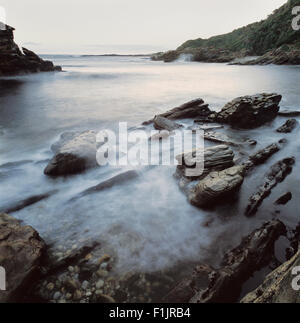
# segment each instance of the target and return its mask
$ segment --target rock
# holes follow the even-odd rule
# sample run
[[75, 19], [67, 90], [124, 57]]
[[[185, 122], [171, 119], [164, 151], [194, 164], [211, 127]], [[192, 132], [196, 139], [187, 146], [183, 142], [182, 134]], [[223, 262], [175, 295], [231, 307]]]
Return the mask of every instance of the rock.
[[200, 181], [196, 186], [192, 188], [188, 194], [188, 198], [191, 204], [200, 207], [209, 207], [217, 205], [225, 201], [228, 202], [228, 198], [233, 197], [235, 192], [237, 192], [243, 182], [244, 178], [244, 166], [236, 166], [217, 172], [213, 172]]
[[277, 132], [282, 133], [290, 133], [294, 130], [298, 123], [296, 119], [288, 119], [285, 124], [281, 126], [281, 127], [277, 129]]
[[20, 301], [34, 285], [37, 281], [40, 274], [40, 265], [46, 247], [44, 242], [33, 228], [29, 226], [21, 226], [17, 220], [5, 214], [0, 214], [0, 264], [6, 271], [6, 291], [0, 291], [0, 303], [13, 302]]
[[272, 156], [280, 150], [280, 145], [276, 143], [274, 143], [260, 150], [253, 154], [249, 157], [249, 161], [253, 166], [257, 166], [264, 163], [266, 161]]
[[210, 141], [222, 144], [234, 146], [238, 146], [242, 144], [240, 143], [234, 142], [232, 139], [225, 135], [220, 133], [209, 131], [211, 132], [205, 132], [204, 137], [204, 139]]
[[236, 248], [232, 250], [225, 255], [221, 264], [220, 269], [215, 269], [207, 265], [200, 265], [196, 267], [192, 275], [186, 278], [174, 288], [169, 293], [165, 298], [165, 302], [172, 303], [232, 303], [238, 300], [243, 284], [252, 276], [254, 272], [259, 270], [270, 263], [274, 255], [274, 246], [279, 237], [287, 232], [283, 223], [279, 221], [266, 222], [261, 228], [256, 230], [242, 240], [241, 244]]
[[293, 158], [287, 158], [280, 161], [276, 163], [271, 167], [270, 171], [266, 174], [264, 182], [259, 188], [257, 192], [251, 196], [245, 212], [246, 216], [251, 216], [255, 215], [255, 214], [265, 198], [269, 196], [272, 190], [277, 184], [281, 182], [292, 172], [293, 166], [296, 160], [292, 157]]
[[99, 289], [101, 289], [104, 285], [104, 281], [103, 280], [99, 280], [96, 284], [96, 288]]
[[290, 110], [281, 110], [278, 112], [278, 116], [287, 117], [296, 117], [300, 116], [300, 111]]
[[[213, 122], [214, 116], [214, 112], [210, 110], [208, 104], [204, 103], [203, 99], [199, 98], [194, 100], [193, 100], [186, 103], [178, 107], [172, 109], [164, 113], [158, 115], [158, 117], [160, 117], [165, 118], [170, 120], [187, 119], [194, 119], [198, 118], [204, 121], [207, 120], [210, 122]], [[150, 120], [143, 123], [144, 125], [151, 124], [154, 120]]]
[[293, 193], [289, 192], [283, 195], [277, 200], [276, 200], [275, 204], [280, 205], [284, 205], [288, 203], [292, 198], [292, 194]]
[[70, 201], [72, 201], [85, 196], [99, 192], [104, 190], [109, 189], [116, 185], [120, 185], [127, 182], [137, 178], [140, 174], [138, 172], [134, 170], [130, 170], [130, 171], [125, 172], [115, 176], [107, 180], [80, 193], [76, 196], [71, 199]]
[[292, 289], [292, 283], [298, 272], [293, 272], [293, 269], [300, 266], [300, 249], [291, 259], [283, 264], [275, 270], [269, 274], [261, 285], [256, 289], [245, 296], [241, 301], [241, 303], [300, 303], [300, 295], [299, 290]]
[[61, 296], [61, 293], [57, 291], [57, 292], [54, 293], [53, 298], [55, 300], [59, 300]]
[[58, 191], [54, 190], [43, 194], [33, 196], [26, 199], [18, 202], [13, 205], [8, 206], [1, 208], [3, 213], [12, 213], [16, 212], [25, 208], [41, 201], [48, 198], [57, 192]]
[[108, 303], [106, 304], [112, 303], [116, 303], [116, 302], [111, 296], [102, 294], [103, 293], [98, 293], [100, 294], [95, 295], [92, 301], [94, 303]]
[[167, 138], [172, 134], [174, 134], [174, 132], [170, 132], [166, 130], [162, 130], [155, 134], [150, 137], [149, 140], [153, 140], [153, 141], [157, 140], [161, 140]]
[[92, 131], [86, 131], [77, 135], [70, 140], [66, 140], [65, 137], [61, 137], [61, 143], [56, 144], [56, 153], [43, 172], [47, 175], [56, 176], [76, 174], [84, 171], [89, 168], [97, 166], [96, 155], [96, 133]]
[[212, 126], [214, 125], [209, 126], [205, 125], [207, 126], [199, 126], [198, 129], [205, 131], [206, 131], [216, 130], [221, 129], [225, 127], [221, 125]]
[[166, 130], [170, 132], [177, 129], [181, 128], [182, 126], [166, 118], [160, 116], [156, 116], [154, 119], [154, 125], [155, 129], [160, 130]]
[[34, 53], [30, 51], [23, 47], [23, 53], [19, 48], [14, 41], [14, 28], [6, 25], [4, 30], [0, 29], [0, 76], [9, 76], [21, 74], [41, 72], [58, 71], [63, 70], [58, 66], [54, 66], [53, 62], [43, 60]]
[[[203, 149], [195, 150], [180, 155], [176, 157], [179, 164], [176, 172], [178, 177], [185, 177], [194, 179], [198, 179], [202, 178], [212, 171], [221, 170], [228, 168], [234, 165], [233, 161], [234, 157], [233, 151], [226, 145], [217, 145], [219, 146], [210, 147]], [[194, 172], [196, 163], [202, 164], [201, 162], [203, 158], [204, 155], [204, 170], [200, 175]]]
[[80, 290], [76, 290], [73, 296], [73, 298], [75, 301], [79, 301], [82, 297], [82, 294]]
[[264, 93], [251, 96], [246, 96], [237, 98], [230, 102], [225, 105], [222, 109], [217, 115], [217, 122], [228, 124], [235, 128], [249, 129], [254, 128], [261, 126], [266, 123], [271, 121], [277, 116], [279, 109], [279, 104], [281, 100], [282, 96], [277, 94], [268, 94]]

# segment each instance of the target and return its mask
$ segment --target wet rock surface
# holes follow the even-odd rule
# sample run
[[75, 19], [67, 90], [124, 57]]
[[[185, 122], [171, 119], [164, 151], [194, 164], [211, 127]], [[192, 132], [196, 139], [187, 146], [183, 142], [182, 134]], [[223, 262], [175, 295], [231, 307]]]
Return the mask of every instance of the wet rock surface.
[[286, 121], [286, 123], [279, 128], [278, 127], [277, 132], [282, 133], [291, 133], [296, 127], [298, 123], [296, 119], [290, 119]]
[[156, 116], [153, 121], [154, 124], [154, 128], [158, 130], [166, 130], [170, 132], [177, 129], [181, 128], [183, 126], [179, 125], [179, 124], [167, 119], [167, 118], [160, 116]]
[[241, 244], [236, 248], [228, 252], [224, 257], [219, 270], [205, 264], [197, 266], [191, 276], [185, 279], [169, 292], [165, 299], [168, 302], [181, 303], [230, 303], [238, 300], [242, 287], [243, 283], [249, 279], [253, 273], [268, 264], [274, 255], [274, 245], [280, 236], [286, 234], [286, 229], [283, 223], [279, 221], [266, 222], [261, 228], [256, 230], [242, 240]]
[[283, 195], [278, 199], [275, 202], [275, 204], [280, 205], [286, 205], [292, 198], [292, 194], [293, 193], [289, 192]]
[[277, 116], [279, 109], [279, 104], [281, 100], [281, 95], [275, 94], [268, 94], [264, 93], [251, 96], [246, 96], [237, 98], [230, 102], [226, 104], [218, 114], [217, 117], [217, 121], [221, 123], [225, 123], [230, 125], [235, 128], [249, 129], [254, 128], [261, 126], [266, 123], [271, 121]]
[[281, 110], [278, 112], [278, 116], [287, 117], [295, 117], [300, 116], [300, 111], [292, 110]]
[[36, 231], [31, 226], [22, 226], [19, 221], [8, 215], [4, 214], [0, 214], [0, 264], [6, 271], [6, 283], [7, 281], [6, 291], [1, 291], [0, 296], [0, 303], [5, 302], [13, 302], [22, 301], [28, 292], [40, 275], [40, 267], [45, 248], [45, 244]]
[[273, 188], [283, 181], [292, 171], [295, 160], [292, 156], [291, 158], [286, 158], [274, 164], [266, 175], [265, 179], [263, 183], [259, 188], [257, 192], [251, 196], [245, 212], [246, 216], [254, 216], [256, 213], [259, 207], [262, 203], [270, 194]]
[[67, 133], [62, 135], [59, 142], [52, 146], [52, 151], [54, 149], [55, 155], [49, 163], [43, 172], [47, 175], [56, 176], [68, 175], [80, 173], [84, 171], [89, 168], [97, 166], [96, 157], [96, 133], [92, 131], [86, 131], [79, 134], [73, 133]]
[[226, 201], [226, 203], [231, 199], [233, 199], [236, 193], [242, 184], [244, 179], [244, 166], [235, 166], [218, 172], [212, 172], [202, 180], [194, 187], [189, 191], [188, 198], [190, 203], [196, 206], [205, 208], [221, 204], [221, 203]]
[[52, 62], [43, 60], [33, 52], [23, 47], [23, 53], [19, 48], [14, 41], [14, 28], [6, 25], [5, 30], [0, 30], [0, 76], [7, 76], [30, 73], [43, 72], [57, 71], [61, 71], [61, 67], [55, 66]]

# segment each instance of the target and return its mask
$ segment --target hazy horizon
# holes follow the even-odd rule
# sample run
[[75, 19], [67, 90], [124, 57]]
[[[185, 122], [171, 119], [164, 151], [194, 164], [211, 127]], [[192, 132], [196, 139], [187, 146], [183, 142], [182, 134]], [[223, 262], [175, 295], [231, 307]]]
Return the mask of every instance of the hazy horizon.
[[266, 18], [275, 9], [286, 3], [286, 0], [252, 0], [250, 8], [239, 0], [226, 0], [228, 1], [213, 0], [209, 2], [202, 0], [189, 0], [189, 5], [179, 0], [150, 1], [132, 0], [128, 1], [120, 0], [54, 0], [50, 1], [30, 0], [0, 0], [0, 6], [5, 8], [7, 16], [7, 23], [16, 28], [15, 37], [17, 43], [41, 54], [138, 54], [144, 54], [176, 48], [186, 40], [198, 38], [206, 38], [216, 35], [226, 33], [243, 26]]

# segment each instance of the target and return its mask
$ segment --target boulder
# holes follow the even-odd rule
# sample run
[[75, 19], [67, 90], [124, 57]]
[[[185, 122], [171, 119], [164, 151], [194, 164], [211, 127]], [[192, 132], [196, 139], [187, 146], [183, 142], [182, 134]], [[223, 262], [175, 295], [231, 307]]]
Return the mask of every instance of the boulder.
[[246, 96], [237, 98], [230, 102], [226, 104], [218, 114], [217, 119], [218, 122], [228, 124], [235, 128], [249, 129], [254, 128], [261, 126], [266, 123], [271, 121], [277, 116], [279, 109], [279, 104], [281, 100], [282, 96], [274, 93], [270, 94], [263, 93], [251, 96]]
[[205, 208], [217, 205], [223, 202], [228, 202], [228, 199], [233, 197], [238, 190], [242, 184], [244, 179], [244, 166], [236, 166], [217, 172], [213, 172], [200, 181], [197, 185], [190, 189], [188, 196], [190, 203], [196, 206]]
[[[203, 149], [198, 149], [180, 155], [176, 157], [178, 164], [176, 173], [178, 177], [185, 177], [190, 178], [195, 180], [202, 178], [212, 171], [222, 170], [230, 167], [234, 165], [233, 161], [234, 157], [233, 151], [226, 145], [219, 145], [217, 146], [210, 147]], [[194, 168], [197, 172], [196, 165], [198, 164], [203, 165], [203, 159], [204, 161], [204, 170], [200, 175], [193, 172]]]
[[45, 244], [36, 231], [31, 226], [21, 226], [17, 220], [5, 214], [0, 214], [0, 265], [6, 270], [6, 291], [0, 291], [0, 303], [9, 302], [16, 302], [22, 300], [24, 296], [37, 280], [40, 273], [40, 265], [45, 249]]
[[203, 264], [196, 267], [192, 275], [186, 278], [171, 290], [165, 298], [165, 302], [174, 303], [232, 303], [238, 300], [243, 284], [252, 276], [254, 272], [259, 270], [270, 263], [274, 255], [274, 246], [279, 237], [287, 232], [283, 223], [279, 221], [265, 222], [260, 229], [256, 230], [242, 240], [241, 244], [236, 248], [230, 251], [224, 256], [219, 269]]
[[[176, 107], [164, 113], [157, 115], [160, 117], [166, 118], [170, 120], [187, 119], [193, 119], [198, 118], [203, 120], [203, 121], [207, 120], [211, 123], [213, 121], [215, 116], [214, 112], [210, 110], [208, 104], [204, 103], [203, 99], [199, 98], [194, 100], [193, 100], [186, 103], [178, 107]], [[144, 122], [145, 125], [150, 124], [154, 121], [153, 120], [149, 120], [149, 121]]]
[[290, 133], [294, 130], [298, 123], [296, 119], [288, 119], [285, 123], [285, 124], [281, 126], [281, 127], [277, 129], [277, 132], [282, 133]]
[[277, 186], [277, 184], [283, 181], [292, 171], [295, 160], [292, 156], [291, 158], [286, 158], [274, 164], [266, 175], [263, 184], [259, 187], [258, 191], [251, 196], [245, 212], [246, 216], [251, 216], [255, 215], [260, 205], [261, 205], [265, 198], [269, 196], [273, 188]]
[[154, 125], [155, 129], [160, 130], [166, 130], [170, 132], [175, 130], [181, 128], [182, 126], [172, 121], [167, 119], [167, 118], [159, 116], [156, 116], [154, 119]]
[[294, 271], [295, 268], [300, 267], [300, 249], [290, 260], [284, 263], [279, 267], [268, 275], [262, 284], [256, 289], [245, 296], [241, 301], [241, 303], [300, 303], [300, 295], [299, 290], [294, 289], [292, 285], [294, 278], [296, 281], [295, 285], [299, 288], [299, 279], [296, 278], [299, 273], [298, 271]]
[[43, 172], [47, 175], [56, 176], [76, 174], [84, 171], [89, 168], [97, 166], [96, 155], [96, 133], [92, 131], [86, 131], [78, 134], [70, 133], [62, 135], [61, 140], [51, 148], [55, 151], [55, 156], [51, 160]]

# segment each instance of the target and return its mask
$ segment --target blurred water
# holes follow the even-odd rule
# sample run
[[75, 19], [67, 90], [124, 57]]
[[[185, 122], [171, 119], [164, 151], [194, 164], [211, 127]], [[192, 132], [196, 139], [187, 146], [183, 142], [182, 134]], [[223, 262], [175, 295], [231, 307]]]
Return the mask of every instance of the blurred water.
[[[219, 261], [224, 251], [238, 244], [242, 236], [250, 232], [264, 221], [273, 217], [273, 201], [287, 191], [292, 191], [294, 198], [284, 209], [279, 218], [289, 225], [294, 226], [300, 221], [296, 210], [300, 189], [298, 183], [299, 167], [297, 163], [291, 176], [276, 188], [260, 209], [256, 217], [252, 219], [245, 218], [243, 212], [249, 196], [253, 193], [271, 164], [282, 158], [292, 155], [299, 159], [299, 127], [290, 135], [277, 134], [274, 130], [284, 122], [285, 118], [278, 118], [271, 124], [255, 130], [239, 132], [225, 128], [227, 134], [239, 137], [256, 139], [259, 144], [254, 150], [285, 137], [290, 141], [285, 149], [272, 157], [270, 161], [256, 170], [245, 182], [238, 201], [234, 205], [222, 207], [210, 212], [204, 212], [189, 205], [173, 177], [174, 167], [158, 167], [145, 170], [141, 168], [139, 178], [109, 190], [71, 202], [66, 202], [79, 192], [124, 170], [105, 167], [93, 170], [80, 175], [56, 179], [49, 178], [43, 175], [43, 170], [52, 154], [49, 147], [64, 131], [93, 129], [97, 131], [106, 128], [115, 129], [120, 121], [127, 121], [130, 126], [135, 126], [161, 112], [197, 97], [202, 97], [212, 108], [217, 110], [230, 100], [238, 96], [263, 92], [277, 92], [283, 95], [282, 109], [300, 109], [300, 66], [230, 66], [223, 64], [205, 64], [180, 61], [169, 64], [154, 62], [145, 57], [86, 57], [56, 56], [48, 58], [63, 66], [64, 73], [50, 73], [10, 78], [0, 80], [0, 165], [10, 162], [27, 161], [19, 164], [0, 167], [0, 207], [18, 200], [55, 189], [60, 191], [50, 198], [12, 214], [36, 228], [47, 242], [57, 245], [71, 245], [80, 239], [91, 238], [103, 241], [117, 252], [119, 268], [123, 270], [132, 269], [152, 271], [171, 267], [179, 261], [207, 261], [213, 264]], [[209, 227], [203, 225], [208, 221], [212, 222]]]

